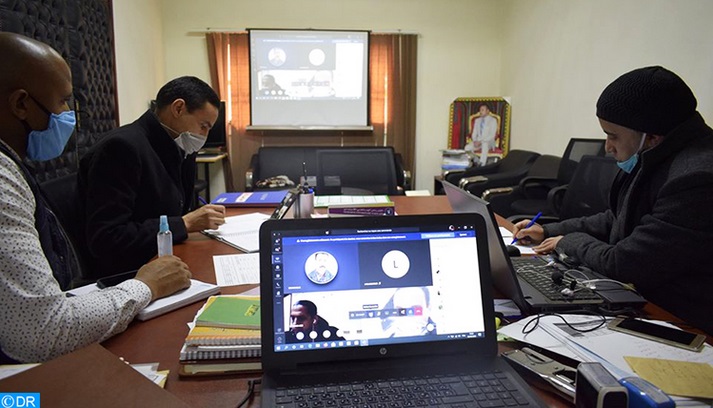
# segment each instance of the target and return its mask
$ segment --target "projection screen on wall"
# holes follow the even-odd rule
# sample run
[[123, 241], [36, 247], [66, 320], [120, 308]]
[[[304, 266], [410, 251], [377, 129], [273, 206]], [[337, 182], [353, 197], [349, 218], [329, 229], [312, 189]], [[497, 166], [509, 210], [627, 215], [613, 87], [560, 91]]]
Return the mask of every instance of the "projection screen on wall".
[[369, 31], [308, 30], [282, 30], [250, 29], [251, 124], [249, 128], [304, 129], [370, 129], [369, 116], [368, 69]]

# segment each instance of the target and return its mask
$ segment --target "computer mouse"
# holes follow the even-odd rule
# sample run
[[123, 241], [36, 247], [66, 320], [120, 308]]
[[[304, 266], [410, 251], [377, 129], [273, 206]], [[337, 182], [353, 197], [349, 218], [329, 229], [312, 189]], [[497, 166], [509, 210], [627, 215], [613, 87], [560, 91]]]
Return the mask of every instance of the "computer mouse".
[[521, 255], [520, 249], [513, 245], [506, 245], [506, 247], [507, 253], [509, 257], [517, 257]]

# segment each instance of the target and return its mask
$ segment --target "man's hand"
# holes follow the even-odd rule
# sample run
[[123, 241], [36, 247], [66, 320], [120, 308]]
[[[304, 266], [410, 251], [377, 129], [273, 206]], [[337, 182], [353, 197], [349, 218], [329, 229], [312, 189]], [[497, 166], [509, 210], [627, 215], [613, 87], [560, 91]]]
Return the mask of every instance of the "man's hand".
[[558, 243], [562, 238], [564, 236], [558, 236], [552, 237], [546, 239], [540, 244], [532, 248], [536, 253], [541, 254], [548, 254], [554, 251]]
[[180, 290], [190, 286], [190, 279], [192, 275], [187, 265], [179, 258], [175, 256], [162, 256], [142, 266], [138, 271], [135, 279], [143, 282], [150, 288], [152, 295], [152, 301], [172, 294]]
[[182, 217], [185, 225], [188, 232], [198, 232], [207, 229], [216, 229], [221, 225], [225, 223], [225, 207], [220, 205], [207, 204], [194, 211], [187, 214]]
[[539, 224], [535, 224], [528, 228], [526, 228], [530, 221], [529, 219], [518, 222], [514, 225], [513, 232], [513, 237], [517, 239], [519, 243], [527, 245], [532, 244], [537, 244], [541, 243], [544, 239], [544, 232], [543, 228]]

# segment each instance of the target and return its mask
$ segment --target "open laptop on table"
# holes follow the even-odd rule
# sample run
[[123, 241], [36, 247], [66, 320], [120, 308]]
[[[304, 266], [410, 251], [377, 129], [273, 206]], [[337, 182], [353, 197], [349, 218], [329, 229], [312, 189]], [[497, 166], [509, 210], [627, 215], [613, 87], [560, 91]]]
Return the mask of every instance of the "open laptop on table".
[[[499, 230], [494, 213], [487, 202], [444, 180], [443, 186], [453, 211], [457, 213], [477, 213], [484, 217], [487, 229], [492, 278], [495, 288], [505, 296], [513, 300], [524, 313], [537, 312], [562, 312], [588, 310], [601, 311], [623, 311], [633, 308], [642, 308], [647, 301], [634, 292], [624, 289], [616, 283], [605, 282], [597, 283], [597, 291], [586, 289], [577, 290], [573, 295], [566, 295], [561, 292], [568, 287], [572, 280], [569, 276], [563, 277], [562, 283], [555, 283], [552, 278], [552, 274], [558, 271], [563, 275], [565, 271], [574, 270], [553, 256], [542, 257], [541, 256], [508, 258], [504, 242]], [[579, 278], [600, 279], [605, 277], [589, 269], [581, 267], [567, 274]]]
[[481, 400], [528, 406], [541, 406], [540, 402], [508, 364], [498, 357], [485, 224], [483, 218], [475, 213], [413, 216], [280, 220], [268, 220], [261, 226], [261, 304], [263, 384], [262, 407], [284, 407], [311, 406], [317, 400], [323, 406], [411, 406], [476, 407]]

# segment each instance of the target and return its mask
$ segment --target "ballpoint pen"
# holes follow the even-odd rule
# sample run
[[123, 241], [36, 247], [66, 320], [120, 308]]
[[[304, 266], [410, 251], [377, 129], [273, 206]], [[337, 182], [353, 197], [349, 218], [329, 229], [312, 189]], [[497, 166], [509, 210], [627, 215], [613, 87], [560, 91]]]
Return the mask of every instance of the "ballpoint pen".
[[[526, 226], [526, 227], [522, 229], [526, 229], [532, 227], [541, 216], [542, 214], [542, 212], [538, 212]], [[511, 245], [515, 244], [518, 240], [518, 238], [514, 237], [514, 238], [510, 245]]]
[[207, 205], [208, 203], [203, 197], [199, 196], [197, 197], [199, 202], [203, 205]]

